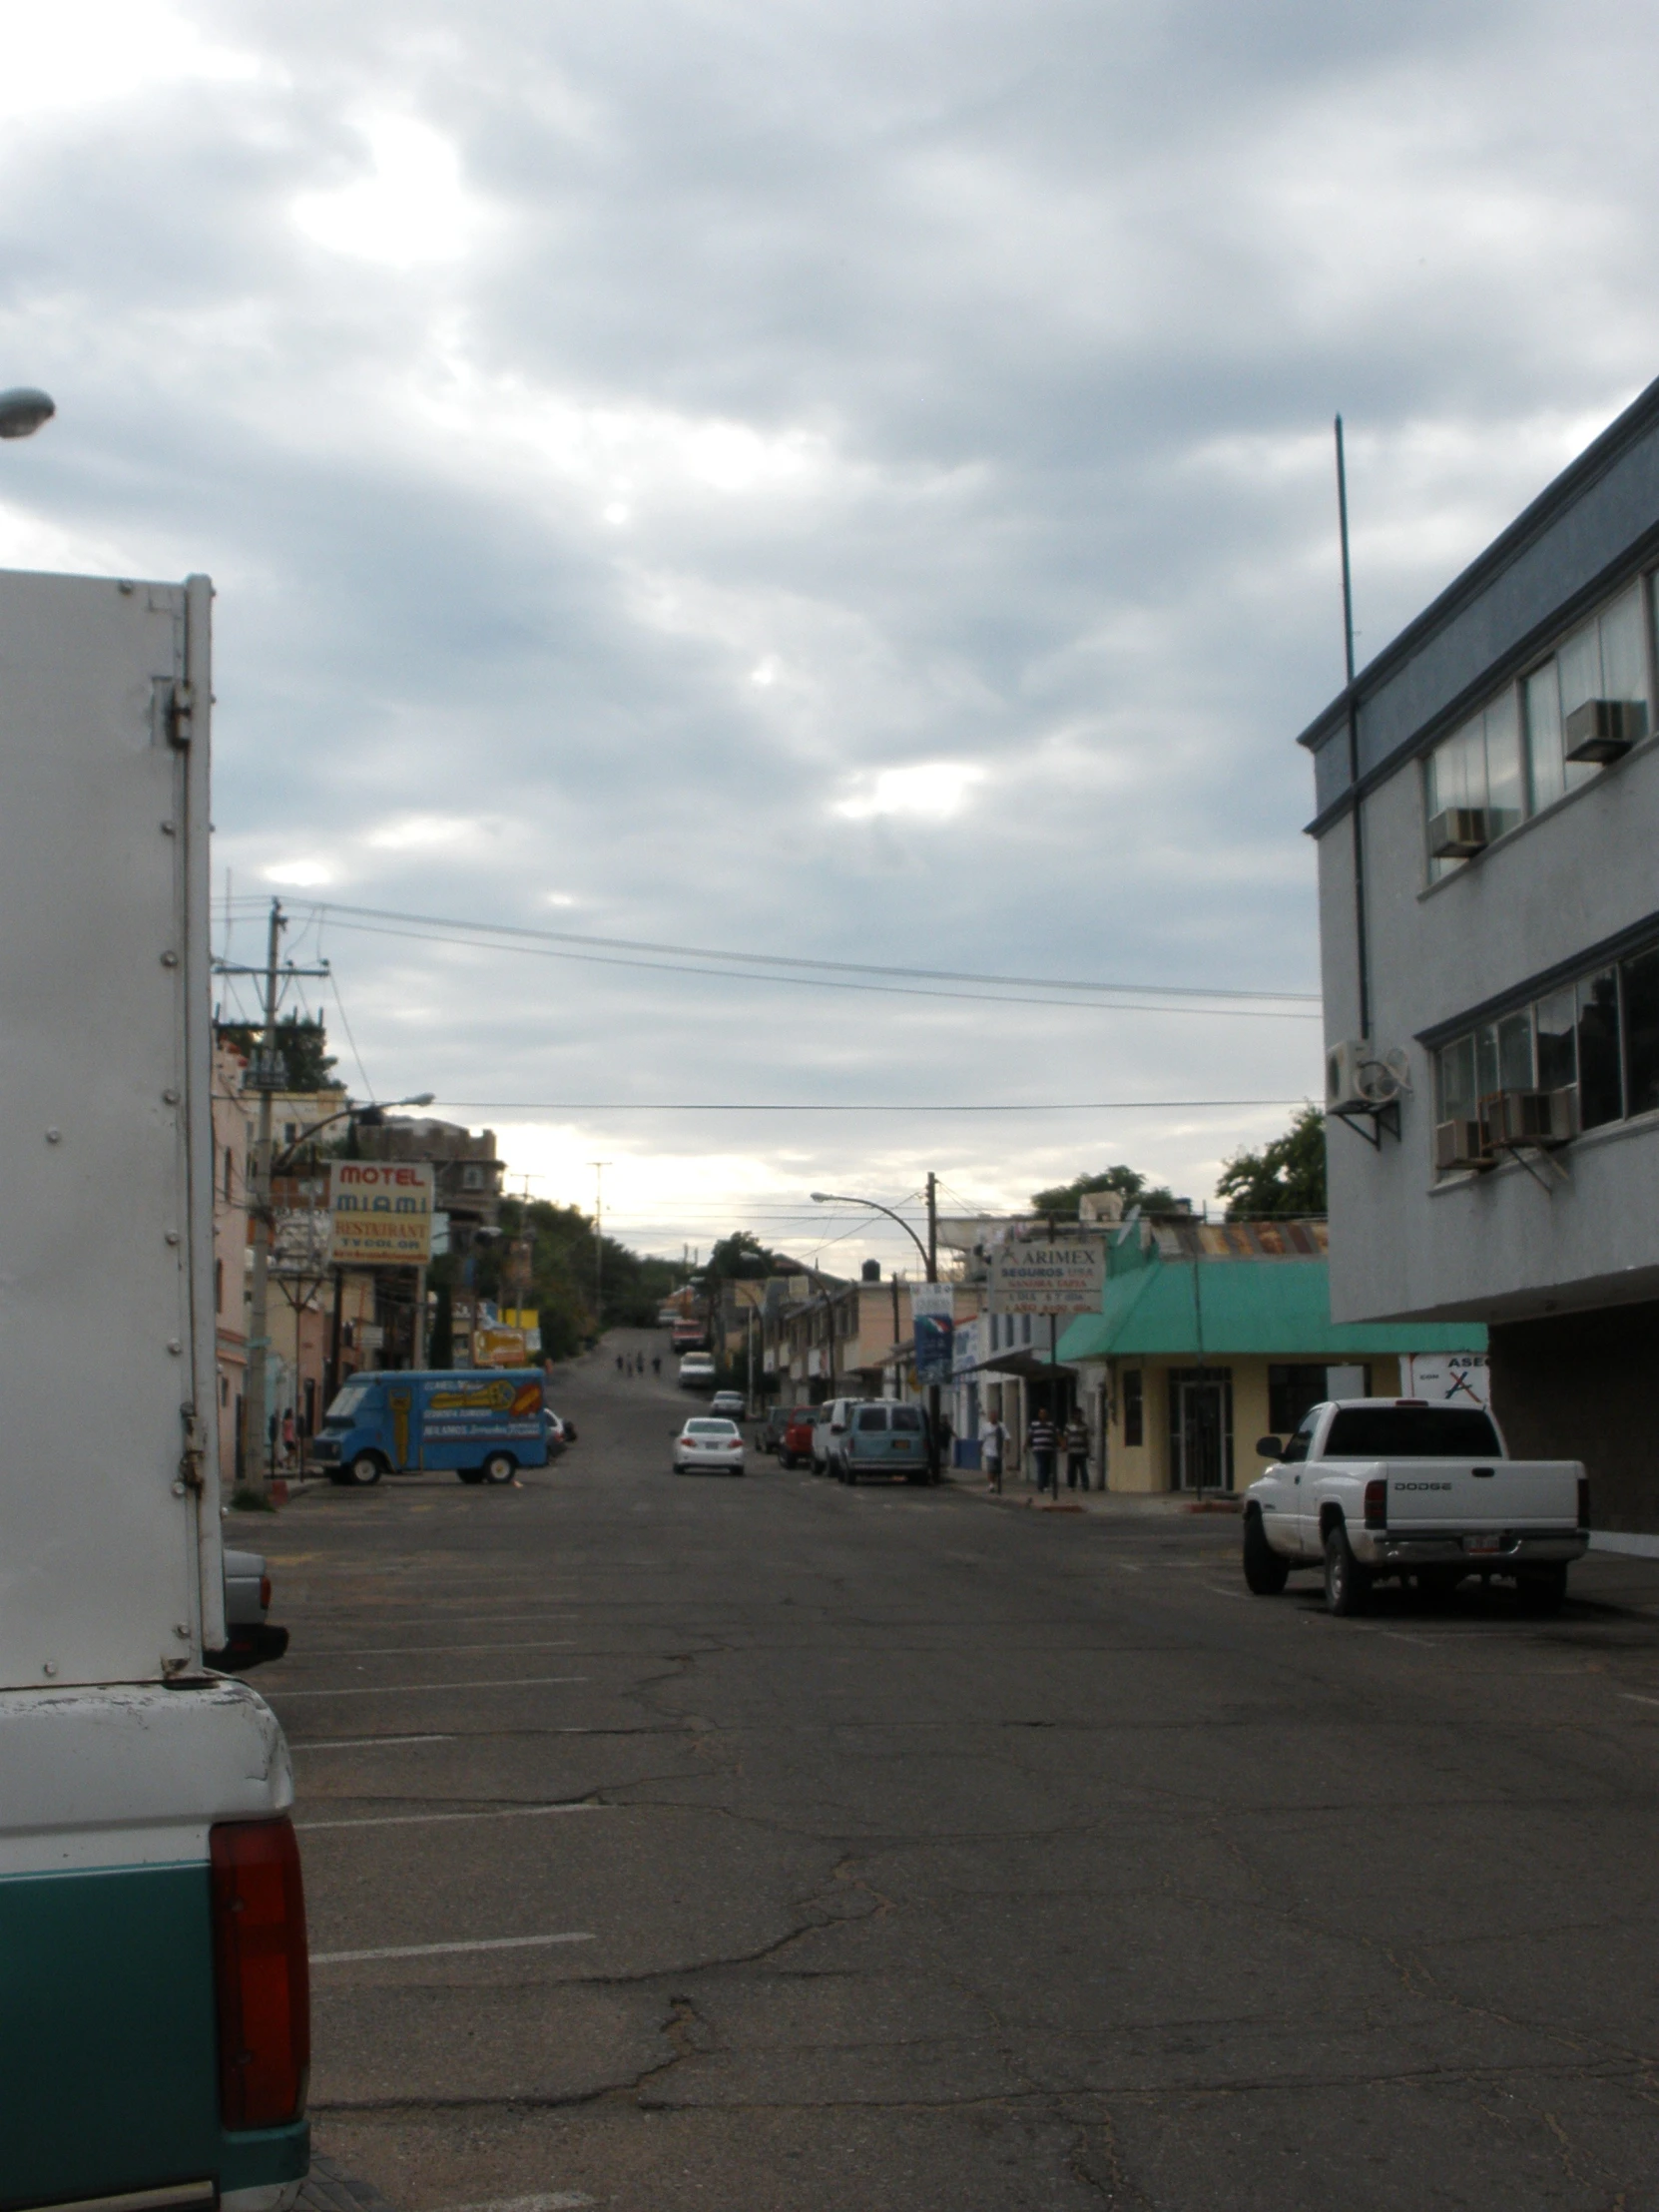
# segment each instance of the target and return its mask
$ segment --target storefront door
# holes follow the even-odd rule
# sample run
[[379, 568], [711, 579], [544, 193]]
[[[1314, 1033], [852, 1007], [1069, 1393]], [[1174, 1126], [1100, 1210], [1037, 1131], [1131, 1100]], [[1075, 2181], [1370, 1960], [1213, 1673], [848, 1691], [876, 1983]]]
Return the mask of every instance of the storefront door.
[[1229, 1375], [1214, 1370], [1172, 1374], [1172, 1486], [1182, 1490], [1226, 1490], [1232, 1487], [1231, 1391]]

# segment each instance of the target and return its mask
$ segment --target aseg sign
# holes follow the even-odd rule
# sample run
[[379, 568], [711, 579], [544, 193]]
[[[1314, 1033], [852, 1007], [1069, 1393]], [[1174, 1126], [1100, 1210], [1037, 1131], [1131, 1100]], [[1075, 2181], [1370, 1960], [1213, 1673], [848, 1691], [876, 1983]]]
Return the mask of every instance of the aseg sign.
[[1100, 1243], [1080, 1242], [1013, 1242], [991, 1253], [989, 1272], [989, 1311], [1000, 1314], [1057, 1314], [1081, 1312], [1100, 1306], [1104, 1276], [1104, 1251]]
[[433, 1202], [433, 1169], [429, 1163], [383, 1163], [340, 1161], [331, 1164], [329, 1178], [330, 1264], [340, 1266], [424, 1266], [430, 1258]]

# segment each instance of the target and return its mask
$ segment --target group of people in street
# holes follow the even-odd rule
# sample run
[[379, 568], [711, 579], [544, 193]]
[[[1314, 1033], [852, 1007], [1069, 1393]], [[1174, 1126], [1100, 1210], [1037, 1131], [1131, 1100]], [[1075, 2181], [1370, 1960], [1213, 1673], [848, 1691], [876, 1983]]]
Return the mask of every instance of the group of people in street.
[[[616, 1355], [616, 1367], [618, 1372], [630, 1376], [643, 1376], [647, 1363], [644, 1353], [633, 1355]], [[653, 1356], [650, 1360], [650, 1368], [654, 1376], [660, 1377], [662, 1365], [660, 1356]]]
[[[1062, 1446], [1065, 1454], [1067, 1490], [1090, 1488], [1088, 1427], [1080, 1411], [1074, 1411], [1062, 1431], [1046, 1411], [1039, 1409], [1028, 1423], [1026, 1441], [1038, 1493], [1058, 1495], [1058, 1459]], [[987, 1414], [980, 1426], [981, 1463], [989, 1490], [1001, 1494], [1009, 1433], [999, 1417]]]

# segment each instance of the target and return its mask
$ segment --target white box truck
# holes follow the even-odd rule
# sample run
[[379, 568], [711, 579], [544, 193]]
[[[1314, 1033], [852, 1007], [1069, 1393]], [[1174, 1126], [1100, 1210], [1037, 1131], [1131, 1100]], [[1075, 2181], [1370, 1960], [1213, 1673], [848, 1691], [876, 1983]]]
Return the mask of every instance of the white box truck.
[[[205, 1670], [202, 1654], [226, 1641], [218, 1462], [209, 964], [210, 588], [0, 572], [0, 2212], [69, 2205], [125, 2212], [282, 2212], [307, 2172], [308, 1967], [286, 1746], [272, 1713], [250, 1687]], [[240, 1254], [228, 1253], [226, 1274], [241, 1294]]]

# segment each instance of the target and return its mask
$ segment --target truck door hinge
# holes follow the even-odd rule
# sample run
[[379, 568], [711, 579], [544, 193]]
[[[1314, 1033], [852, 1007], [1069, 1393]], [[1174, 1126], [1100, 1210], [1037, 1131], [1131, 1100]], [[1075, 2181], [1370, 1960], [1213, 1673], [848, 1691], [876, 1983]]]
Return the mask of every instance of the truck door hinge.
[[164, 720], [168, 742], [177, 749], [187, 749], [193, 741], [196, 700], [195, 686], [190, 681], [179, 681], [165, 687]]
[[206, 1448], [205, 1426], [199, 1419], [194, 1404], [181, 1407], [185, 1439], [179, 1467], [179, 1479], [187, 1490], [201, 1493], [205, 1485], [203, 1468]]

